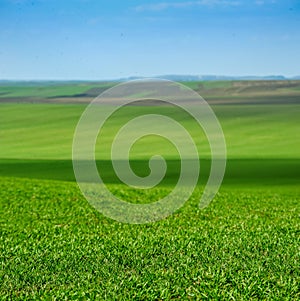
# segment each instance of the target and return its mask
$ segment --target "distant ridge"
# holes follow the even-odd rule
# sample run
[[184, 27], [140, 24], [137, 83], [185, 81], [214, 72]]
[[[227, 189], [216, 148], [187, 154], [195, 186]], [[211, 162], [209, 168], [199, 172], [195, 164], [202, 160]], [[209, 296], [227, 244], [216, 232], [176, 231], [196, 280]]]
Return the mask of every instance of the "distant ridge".
[[8, 85], [16, 83], [28, 84], [29, 85], [34, 84], [34, 83], [38, 85], [43, 84], [52, 84], [63, 83], [74, 84], [98, 82], [122, 82], [131, 80], [135, 80], [149, 78], [165, 79], [169, 80], [182, 82], [197, 81], [243, 81], [243, 80], [247, 81], [251, 80], [255, 81], [264, 80], [300, 80], [300, 75], [295, 76], [291, 77], [287, 77], [282, 75], [274, 75], [258, 76], [254, 75], [242, 76], [213, 75], [191, 75], [169, 74], [164, 75], [150, 76], [133, 76], [115, 79], [89, 80], [80, 80], [76, 79], [72, 80], [54, 80], [56, 79], [42, 80], [35, 79], [27, 80], [14, 80], [0, 79], [0, 85]]
[[[300, 76], [290, 77], [286, 77], [282, 75], [276, 75], [258, 76], [252, 75], [246, 76], [242, 76], [210, 75], [183, 75], [167, 74], [169, 75], [164, 75], [154, 76], [151, 78], [155, 78], [166, 79], [176, 81], [221, 81], [242, 80], [291, 80], [300, 79]], [[127, 78], [121, 78], [120, 81], [122, 81], [140, 79], [147, 78], [145, 77], [129, 77]]]

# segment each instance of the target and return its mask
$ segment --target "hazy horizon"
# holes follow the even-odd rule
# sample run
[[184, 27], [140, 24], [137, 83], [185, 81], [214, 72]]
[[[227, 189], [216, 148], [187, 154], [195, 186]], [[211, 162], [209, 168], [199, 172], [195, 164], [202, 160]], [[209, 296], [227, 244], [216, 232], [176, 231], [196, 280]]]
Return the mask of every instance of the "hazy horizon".
[[[220, 81], [256, 80], [300, 80], [300, 75], [286, 76], [281, 74], [273, 75], [275, 74], [263, 75], [238, 75], [234, 76], [228, 75], [220, 75], [214, 74], [206, 75], [184, 74], [163, 74], [161, 75], [139, 76], [128, 76], [121, 78], [103, 78], [99, 79], [95, 78], [91, 79], [85, 78], [86, 79], [74, 78], [64, 79], [46, 78], [42, 79], [34, 78], [22, 79], [24, 78], [12, 78], [10, 79], [0, 78], [0, 82], [107, 82], [111, 81], [114, 82], [138, 79], [163, 79], [170, 80], [181, 81], [179, 78], [187, 77], [183, 81]], [[209, 77], [216, 77], [214, 78], [208, 78]], [[169, 77], [175, 77], [173, 79]]]

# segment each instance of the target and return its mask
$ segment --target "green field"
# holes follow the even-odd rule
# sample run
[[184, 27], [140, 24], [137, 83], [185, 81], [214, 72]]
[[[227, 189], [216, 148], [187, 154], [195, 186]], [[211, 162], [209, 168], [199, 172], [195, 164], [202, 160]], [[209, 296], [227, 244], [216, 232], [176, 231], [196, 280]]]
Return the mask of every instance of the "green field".
[[79, 83], [64, 83], [60, 84], [56, 82], [31, 82], [27, 83], [21, 82], [19, 83], [13, 83], [9, 84], [5, 83], [0, 85], [0, 99], [12, 99], [16, 98], [25, 99], [43, 99], [61, 97], [69, 97], [76, 96], [80, 97], [88, 91], [92, 90], [96, 88], [100, 91], [111, 87], [115, 84], [111, 83], [87, 83], [83, 82]]
[[[272, 83], [260, 93], [263, 84], [250, 86], [242, 83], [228, 82], [211, 83], [188, 83], [191, 88], [205, 90], [223, 129], [227, 145], [228, 159], [224, 182], [217, 196], [207, 208], [200, 210], [198, 204], [210, 166], [210, 153], [208, 144], [202, 131], [188, 115], [177, 109], [168, 107], [142, 106], [127, 107], [114, 115], [105, 126], [96, 147], [96, 156], [99, 170], [110, 190], [128, 202], [151, 202], [164, 195], [172, 188], [178, 177], [179, 158], [174, 146], [162, 139], [149, 137], [134, 146], [131, 153], [132, 168], [139, 174], [145, 175], [149, 172], [148, 159], [155, 151], [167, 158], [168, 170], [163, 184], [152, 190], [138, 190], [122, 185], [112, 170], [109, 153], [111, 141], [120, 127], [133, 117], [148, 113], [165, 114], [181, 122], [195, 139], [200, 155], [201, 172], [199, 184], [185, 206], [166, 219], [152, 224], [136, 225], [118, 223], [104, 216], [92, 208], [82, 195], [75, 181], [72, 165], [72, 140], [76, 125], [86, 106], [79, 99], [65, 105], [60, 99], [49, 105], [46, 98], [84, 94], [89, 97], [106, 87], [92, 84], [76, 84], [74, 90], [71, 85], [58, 88], [35, 86], [27, 88], [27, 94], [20, 87], [0, 86], [0, 120], [0, 263], [0, 299], [23, 300], [170, 300], [300, 300], [300, 219], [300, 134], [299, 127], [300, 105], [296, 83], [283, 84]], [[35, 104], [27, 101], [36, 95], [39, 101]], [[40, 89], [41, 93], [35, 94], [35, 89]]]

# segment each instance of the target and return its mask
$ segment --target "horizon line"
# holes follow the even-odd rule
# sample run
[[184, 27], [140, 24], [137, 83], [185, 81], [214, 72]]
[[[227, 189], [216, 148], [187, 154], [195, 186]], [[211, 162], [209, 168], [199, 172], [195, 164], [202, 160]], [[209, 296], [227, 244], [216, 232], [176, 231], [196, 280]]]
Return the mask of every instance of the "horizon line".
[[207, 74], [200, 75], [190, 74], [164, 74], [166, 75], [140, 76], [130, 76], [117, 78], [93, 79], [80, 79], [72, 78], [74, 79], [60, 78], [45, 78], [41, 79], [33, 78], [28, 79], [22, 78], [6, 78], [0, 79], [0, 82], [47, 82], [45, 81], [59, 82], [113, 82], [130, 80], [135, 79], [145, 79], [149, 78], [158, 79], [167, 79], [171, 77], [194, 78], [192, 79], [186, 79], [186, 81], [204, 81], [209, 80], [207, 81], [238, 80], [268, 80], [276, 80], [277, 77], [279, 81], [280, 80], [295, 80], [300, 79], [300, 75], [294, 75], [290, 76], [279, 74], [257, 75], [229, 75]]

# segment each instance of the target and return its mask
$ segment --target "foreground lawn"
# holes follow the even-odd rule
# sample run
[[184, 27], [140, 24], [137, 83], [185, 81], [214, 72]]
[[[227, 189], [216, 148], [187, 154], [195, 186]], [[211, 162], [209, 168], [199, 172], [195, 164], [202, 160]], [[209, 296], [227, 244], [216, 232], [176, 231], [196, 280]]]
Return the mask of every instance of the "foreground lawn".
[[[75, 183], [55, 181], [9, 178], [1, 177], [0, 182], [0, 264], [0, 298], [15, 300], [84, 300], [88, 299], [109, 300], [167, 300], [179, 298], [185, 300], [231, 300], [300, 300], [300, 270], [299, 229], [300, 199], [299, 188], [295, 185], [283, 187], [264, 187], [224, 186], [212, 204], [204, 210], [199, 210], [197, 206], [202, 188], [197, 189], [191, 198], [181, 210], [168, 218], [154, 224], [138, 225], [121, 224], [106, 218], [92, 208], [82, 196]], [[135, 197], [134, 192], [117, 185], [110, 185], [111, 189], [120, 193], [129, 201]], [[165, 193], [165, 188], [157, 188], [157, 195]]]

